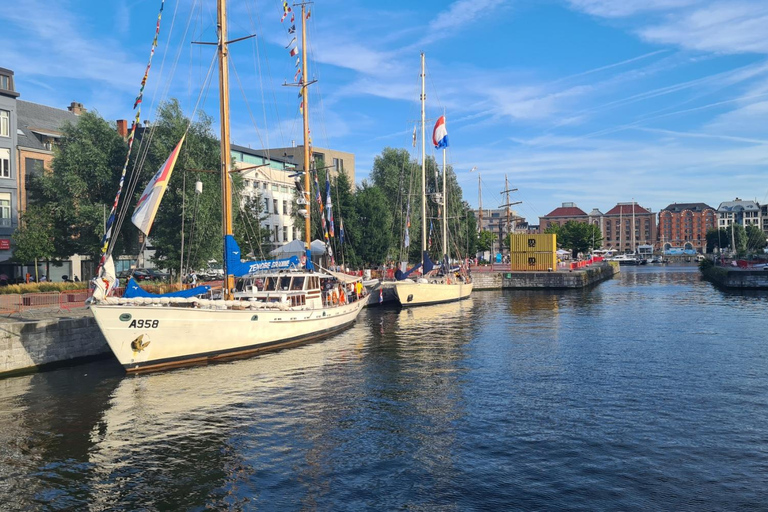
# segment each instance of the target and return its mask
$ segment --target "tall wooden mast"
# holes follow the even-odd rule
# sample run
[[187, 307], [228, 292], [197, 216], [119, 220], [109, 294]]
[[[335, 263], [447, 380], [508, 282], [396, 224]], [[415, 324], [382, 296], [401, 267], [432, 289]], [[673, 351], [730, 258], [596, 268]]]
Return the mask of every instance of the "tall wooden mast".
[[306, 269], [313, 269], [311, 257], [311, 228], [310, 223], [311, 201], [311, 190], [310, 173], [311, 165], [310, 156], [309, 120], [308, 115], [309, 110], [308, 101], [308, 88], [309, 82], [307, 72], [306, 15], [306, 3], [301, 3], [301, 60], [302, 70], [301, 81], [303, 124], [303, 151], [304, 189], [309, 192], [306, 208], [307, 213], [305, 217], [305, 243]]
[[[228, 55], [227, 38], [227, 21], [225, 0], [218, 0], [217, 5], [218, 36], [219, 73], [220, 109], [221, 137], [221, 156], [220, 163], [222, 207], [222, 227], [223, 237], [233, 234], [232, 225], [232, 208], [231, 185], [229, 173], [231, 166], [229, 103]], [[227, 264], [227, 255], [225, 250], [223, 266], [224, 274], [224, 292], [225, 298], [230, 298], [231, 292], [234, 286], [234, 276], [230, 274]]]
[[422, 219], [422, 271], [423, 273], [424, 255], [427, 250], [427, 239], [428, 235], [426, 217], [426, 172], [425, 168], [426, 162], [426, 151], [425, 147], [426, 143], [425, 126], [426, 119], [425, 110], [426, 93], [425, 90], [425, 55], [422, 51], [421, 56], [421, 97], [420, 95], [421, 107], [421, 173], [422, 201], [421, 215]]

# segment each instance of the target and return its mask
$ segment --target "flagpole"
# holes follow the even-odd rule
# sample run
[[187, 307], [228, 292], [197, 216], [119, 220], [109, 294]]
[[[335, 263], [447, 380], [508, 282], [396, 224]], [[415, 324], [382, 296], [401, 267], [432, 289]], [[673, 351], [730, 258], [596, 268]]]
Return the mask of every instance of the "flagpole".
[[[442, 154], [443, 160], [443, 176], [442, 191], [443, 213], [442, 217], [443, 223], [442, 227], [443, 245], [443, 251], [444, 261], [448, 261], [450, 251], [447, 236], [447, 205], [446, 182], [446, 148], [443, 148]], [[443, 273], [446, 273], [445, 268]]]

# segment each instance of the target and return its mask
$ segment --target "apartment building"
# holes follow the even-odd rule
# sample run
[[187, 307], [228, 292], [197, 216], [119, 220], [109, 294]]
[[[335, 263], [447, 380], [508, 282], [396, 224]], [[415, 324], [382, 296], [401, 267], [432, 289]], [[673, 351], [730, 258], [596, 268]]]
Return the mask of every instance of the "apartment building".
[[715, 209], [704, 203], [674, 203], [659, 211], [658, 230], [658, 239], [655, 249], [667, 252], [673, 249], [695, 250], [701, 253], [706, 252], [706, 234], [708, 230], [716, 228], [718, 215]]

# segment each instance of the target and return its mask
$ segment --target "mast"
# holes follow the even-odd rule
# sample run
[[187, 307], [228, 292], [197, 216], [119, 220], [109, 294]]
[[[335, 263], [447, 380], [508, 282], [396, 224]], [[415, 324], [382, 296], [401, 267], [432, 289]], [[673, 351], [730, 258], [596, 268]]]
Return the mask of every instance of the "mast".
[[[443, 205], [442, 226], [443, 252], [443, 259], [449, 261], [450, 257], [449, 254], [450, 250], [447, 235], [447, 214], [446, 173], [446, 148], [443, 148], [442, 154], [443, 164], [442, 194], [442, 207]], [[446, 269], [443, 269], [443, 273], [446, 273]]]
[[632, 239], [633, 253], [637, 253], [636, 235], [636, 231], [635, 210], [635, 203], [633, 198], [632, 205]]
[[[309, 122], [308, 114], [309, 110], [308, 101], [308, 86], [309, 84], [307, 72], [306, 39], [306, 3], [301, 3], [301, 36], [302, 82], [301, 86], [303, 113], [303, 147], [304, 189], [311, 192], [310, 175], [310, 171]], [[311, 235], [310, 218], [311, 206], [309, 200], [306, 209], [307, 213], [305, 220], [305, 254], [306, 260], [305, 267], [308, 271], [313, 269], [313, 264], [311, 258]]]
[[[218, 36], [219, 72], [221, 138], [221, 165], [222, 227], [223, 237], [232, 236], [232, 209], [231, 186], [229, 172], [231, 165], [230, 134], [229, 108], [227, 24], [225, 0], [218, 0], [217, 5]], [[224, 278], [224, 298], [229, 299], [234, 285], [234, 276], [229, 273], [227, 265], [226, 243], [225, 245], [223, 262]]]
[[478, 184], [479, 206], [479, 231], [483, 231], [483, 226], [482, 222], [483, 216], [482, 197], [481, 178], [480, 172], [478, 172]]
[[423, 273], [424, 255], [427, 250], [427, 239], [428, 235], [427, 231], [426, 214], [426, 172], [425, 168], [426, 156], [425, 143], [426, 145], [425, 126], [426, 119], [425, 110], [425, 102], [426, 98], [425, 87], [425, 55], [422, 51], [421, 56], [421, 94], [420, 98], [421, 104], [421, 134], [422, 138], [421, 151], [421, 174], [422, 196], [422, 206], [421, 210], [422, 224], [422, 271]]
[[[514, 192], [518, 190], [517, 188], [513, 189], [509, 189], [508, 177], [505, 173], [505, 189], [501, 193], [506, 195], [506, 204], [499, 206], [506, 208], [506, 230], [508, 235], [512, 232], [511, 227], [512, 218], [511, 211], [510, 207], [514, 205], [521, 204], [521, 201], [510, 202], [509, 192]], [[500, 235], [500, 251], [503, 252], [503, 240]]]

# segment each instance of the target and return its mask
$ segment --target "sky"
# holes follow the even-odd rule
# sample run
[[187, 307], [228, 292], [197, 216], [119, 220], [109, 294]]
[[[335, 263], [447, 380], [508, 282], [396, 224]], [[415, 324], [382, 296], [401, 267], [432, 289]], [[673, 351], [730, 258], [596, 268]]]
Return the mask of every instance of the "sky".
[[[605, 213], [618, 202], [634, 201], [656, 212], [674, 202], [703, 202], [713, 206], [737, 197], [768, 203], [768, 36], [768, 3], [764, 0], [496, 0], [412, 1], [316, 0], [308, 22], [310, 79], [310, 113], [313, 145], [355, 153], [357, 184], [367, 177], [375, 158], [385, 147], [404, 148], [419, 156], [410, 143], [420, 112], [419, 53], [426, 54], [428, 139], [435, 119], [444, 112], [450, 141], [447, 160], [454, 167], [466, 201], [477, 208], [479, 173], [484, 209], [501, 206], [505, 175], [509, 180], [517, 212], [533, 223], [564, 202], [574, 202], [587, 213], [596, 207]], [[75, 100], [109, 120], [134, 118], [132, 107], [148, 60], [161, 0], [21, 0], [0, 11], [0, 67], [13, 69], [20, 99], [63, 108]], [[285, 146], [302, 139], [297, 88], [283, 86], [294, 80], [295, 60], [289, 56], [288, 19], [281, 23], [281, 0], [231, 0], [229, 39], [258, 35], [231, 46], [232, 143], [255, 148]], [[167, 0], [142, 106], [142, 119], [153, 119], [159, 102], [176, 97], [190, 116], [198, 105], [218, 123], [217, 84], [205, 86], [214, 48], [188, 42], [214, 40], [215, 7], [210, 0]], [[442, 158], [430, 146], [427, 153]]]

